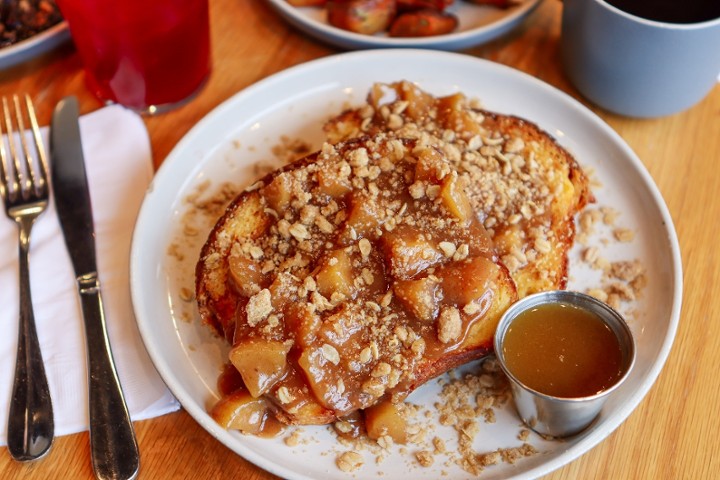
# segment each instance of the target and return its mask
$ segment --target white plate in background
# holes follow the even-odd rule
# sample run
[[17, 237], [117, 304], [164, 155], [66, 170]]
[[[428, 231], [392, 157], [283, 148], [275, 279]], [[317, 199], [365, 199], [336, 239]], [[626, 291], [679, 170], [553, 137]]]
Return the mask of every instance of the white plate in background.
[[[181, 289], [194, 289], [193, 266], [207, 231], [198, 234], [199, 244], [181, 261], [170, 253], [170, 246], [183, 236], [183, 219], [188, 211], [187, 198], [207, 182], [218, 187], [224, 180], [249, 185], [257, 176], [252, 167], [271, 158], [281, 137], [302, 138], [318, 148], [323, 138], [322, 122], [347, 106], [362, 103], [372, 83], [410, 80], [437, 96], [459, 91], [482, 100], [486, 109], [525, 117], [550, 133], [586, 167], [603, 187], [593, 189], [598, 205], [609, 206], [621, 212], [617, 225], [635, 230], [635, 241], [604, 246], [599, 242], [603, 255], [612, 260], [639, 259], [647, 269], [648, 284], [642, 296], [631, 307], [635, 314], [628, 319], [637, 343], [637, 364], [624, 385], [611, 396], [597, 421], [583, 433], [560, 442], [546, 441], [533, 434], [528, 441], [542, 452], [511, 465], [503, 463], [484, 470], [482, 480], [537, 478], [573, 460], [604, 439], [628, 417], [652, 386], [668, 356], [679, 321], [682, 287], [680, 252], [673, 224], [662, 197], [640, 160], [614, 131], [587, 108], [560, 91], [532, 77], [502, 65], [464, 55], [423, 50], [390, 49], [348, 53], [309, 62], [278, 73], [238, 93], [208, 114], [179, 142], [161, 166], [145, 198], [134, 232], [131, 260], [131, 292], [138, 325], [148, 351], [158, 371], [185, 409], [213, 436], [246, 459], [285, 479], [351, 479], [402, 478], [412, 474], [414, 479], [465, 479], [471, 476], [439, 455], [431, 468], [422, 468], [414, 461], [412, 445], [404, 455], [397, 448], [380, 464], [366, 451], [364, 467], [349, 475], [335, 467], [336, 454], [345, 450], [324, 427], [305, 427], [301, 438], [308, 440], [293, 448], [286, 445], [282, 438], [262, 439], [223, 430], [211, 419], [206, 410], [218, 399], [216, 384], [221, 365], [226, 361], [227, 346], [199, 324], [194, 306], [182, 298]], [[496, 424], [481, 423], [473, 448], [481, 452], [520, 445], [517, 436], [520, 422], [510, 403], [498, 411]], [[579, 246], [570, 253], [570, 288], [581, 289], [598, 281], [579, 259]], [[409, 401], [430, 407], [437, 399], [438, 383], [430, 382], [411, 395]], [[438, 425], [434, 434], [445, 439], [449, 449], [456, 445], [456, 432]]]
[[278, 13], [289, 23], [307, 34], [337, 47], [345, 49], [394, 48], [425, 48], [445, 50], [459, 50], [476, 46], [494, 39], [508, 32], [518, 26], [539, 4], [541, 0], [520, 0], [519, 4], [507, 9], [502, 9], [490, 6], [481, 6], [460, 0], [455, 1], [447, 10], [458, 17], [459, 25], [456, 31], [449, 34], [430, 37], [402, 38], [392, 38], [383, 33], [375, 35], [365, 35], [344, 30], [328, 24], [324, 8], [312, 7], [294, 7], [285, 0], [268, 0]]
[[63, 21], [55, 25], [26, 39], [6, 47], [0, 48], [0, 70], [6, 69], [20, 63], [31, 59], [57, 47], [71, 38], [67, 22]]

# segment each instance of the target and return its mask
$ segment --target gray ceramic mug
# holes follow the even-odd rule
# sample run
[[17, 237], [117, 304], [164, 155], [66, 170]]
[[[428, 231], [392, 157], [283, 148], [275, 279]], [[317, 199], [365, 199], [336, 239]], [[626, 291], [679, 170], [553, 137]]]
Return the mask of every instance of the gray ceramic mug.
[[716, 85], [720, 71], [720, 17], [696, 23], [668, 23], [649, 20], [624, 12], [602, 0], [564, 0], [561, 45], [563, 65], [570, 80], [588, 100], [610, 111], [631, 117], [656, 117], [672, 114], [689, 108], [706, 96]]

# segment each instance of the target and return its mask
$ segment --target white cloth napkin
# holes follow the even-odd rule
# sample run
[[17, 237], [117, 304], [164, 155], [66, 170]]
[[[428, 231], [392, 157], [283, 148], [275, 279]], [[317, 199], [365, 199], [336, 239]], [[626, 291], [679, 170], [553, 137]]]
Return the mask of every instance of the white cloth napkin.
[[[95, 224], [98, 268], [110, 340], [118, 372], [132, 419], [139, 420], [158, 416], [178, 409], [179, 405], [156, 372], [144, 347], [133, 315], [129, 285], [129, 264], [131, 237], [135, 220], [146, 189], [152, 177], [152, 160], [148, 136], [142, 119], [136, 114], [119, 106], [111, 106], [81, 117], [80, 125]], [[36, 325], [53, 403], [56, 436], [80, 432], [89, 428], [87, 399], [86, 360], [84, 329], [74, 276], [56, 214], [52, 198], [48, 209], [38, 218], [32, 231], [30, 247], [30, 278]], [[16, 223], [0, 215], [0, 364], [0, 445], [7, 444], [7, 422], [15, 365], [19, 313], [17, 231]], [[47, 147], [47, 129], [43, 129]]]

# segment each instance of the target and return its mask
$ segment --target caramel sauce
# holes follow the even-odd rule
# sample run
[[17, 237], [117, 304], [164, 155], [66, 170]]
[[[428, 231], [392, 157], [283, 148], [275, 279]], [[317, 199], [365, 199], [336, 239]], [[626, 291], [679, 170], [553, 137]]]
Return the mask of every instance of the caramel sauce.
[[612, 330], [592, 312], [568, 304], [546, 304], [530, 309], [518, 315], [506, 332], [502, 348], [508, 370], [521, 382], [538, 392], [564, 398], [573, 398], [594, 395], [610, 387], [618, 381], [622, 374], [622, 354], [619, 340]]
[[222, 396], [227, 396], [236, 391], [245, 388], [241, 375], [235, 367], [230, 363], [228, 363], [223, 366], [223, 370], [218, 378], [217, 383], [218, 390]]

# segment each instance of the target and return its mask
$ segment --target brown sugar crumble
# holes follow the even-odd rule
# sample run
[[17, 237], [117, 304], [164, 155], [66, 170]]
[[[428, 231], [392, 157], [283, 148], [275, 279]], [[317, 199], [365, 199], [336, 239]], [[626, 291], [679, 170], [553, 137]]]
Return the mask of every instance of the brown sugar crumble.
[[634, 241], [635, 232], [627, 228], [615, 226], [621, 213], [609, 207], [600, 207], [586, 210], [579, 216], [578, 223], [579, 228], [578, 241], [585, 246], [581, 254], [581, 260], [590, 267], [601, 272], [601, 277], [598, 285], [587, 289], [586, 293], [608, 304], [616, 310], [620, 310], [623, 306], [640, 298], [648, 282], [645, 266], [638, 259], [610, 261], [602, 255], [599, 247], [591, 245], [587, 246], [590, 242], [591, 237], [597, 235], [599, 227], [603, 226], [611, 229], [613, 241], [622, 243]]

